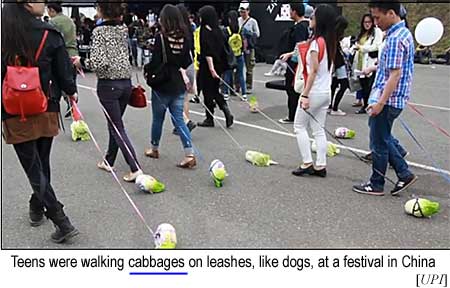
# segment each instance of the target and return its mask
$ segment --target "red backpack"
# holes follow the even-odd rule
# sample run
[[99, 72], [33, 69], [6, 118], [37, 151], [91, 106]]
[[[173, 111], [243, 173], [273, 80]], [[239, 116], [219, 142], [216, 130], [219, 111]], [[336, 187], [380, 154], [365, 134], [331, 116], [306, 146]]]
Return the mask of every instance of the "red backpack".
[[[20, 115], [20, 121], [22, 122], [26, 121], [26, 116], [34, 115], [46, 112], [48, 103], [48, 100], [41, 86], [39, 71], [39, 67], [23, 66], [19, 66], [16, 60], [15, 66], [7, 66], [7, 69], [2, 88], [3, 100], [3, 107], [8, 114], [15, 115]], [[48, 31], [46, 30], [43, 36], [35, 56], [35, 62], [37, 62], [41, 53], [48, 35]]]
[[[303, 42], [298, 44], [299, 56], [299, 61], [303, 61], [302, 62], [304, 68], [303, 73], [305, 83], [306, 83], [308, 76], [306, 65], [306, 61], [307, 53], [309, 50], [311, 45], [311, 41], [307, 41], [309, 42]], [[319, 65], [322, 60], [323, 60], [325, 52], [326, 47], [325, 40], [321, 37], [319, 37], [315, 39], [317, 41], [319, 48], [319, 53], [318, 57]]]

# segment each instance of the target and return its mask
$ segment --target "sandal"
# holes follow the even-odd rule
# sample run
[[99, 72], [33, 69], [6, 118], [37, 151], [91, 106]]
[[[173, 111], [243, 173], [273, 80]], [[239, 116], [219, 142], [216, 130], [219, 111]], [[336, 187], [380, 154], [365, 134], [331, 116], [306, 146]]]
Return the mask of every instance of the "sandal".
[[110, 173], [113, 171], [114, 167], [111, 166], [111, 167], [107, 165], [103, 160], [101, 163], [100, 161], [97, 165], [98, 168], [107, 172]]
[[186, 169], [190, 169], [195, 167], [197, 163], [196, 164], [196, 159], [194, 155], [189, 155], [191, 156], [187, 156], [184, 158], [188, 158], [191, 160], [180, 162], [182, 163], [177, 164], [177, 167]]
[[134, 172], [130, 172], [124, 176], [123, 175], [123, 180], [127, 182], [134, 182], [138, 176], [143, 175], [143, 171], [141, 170], [137, 170], [137, 171], [133, 173]]
[[145, 156], [155, 159], [159, 159], [160, 155], [159, 156], [159, 151], [157, 150], [151, 149], [153, 148], [149, 148], [147, 149], [146, 149], [144, 153], [145, 155]]

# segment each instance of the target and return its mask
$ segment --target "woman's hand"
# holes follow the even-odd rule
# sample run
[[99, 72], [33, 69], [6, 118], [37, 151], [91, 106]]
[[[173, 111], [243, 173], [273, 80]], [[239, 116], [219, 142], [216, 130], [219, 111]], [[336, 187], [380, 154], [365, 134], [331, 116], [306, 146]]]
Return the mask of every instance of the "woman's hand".
[[309, 98], [307, 98], [301, 97], [300, 104], [302, 109], [306, 110], [309, 109], [310, 105]]
[[81, 57], [79, 56], [75, 56], [71, 57], [71, 58], [73, 65], [80, 69], [82, 68], [81, 61]]
[[68, 95], [69, 99], [71, 99], [76, 103], [78, 103], [78, 97], [77, 93], [74, 94], [69, 96]]

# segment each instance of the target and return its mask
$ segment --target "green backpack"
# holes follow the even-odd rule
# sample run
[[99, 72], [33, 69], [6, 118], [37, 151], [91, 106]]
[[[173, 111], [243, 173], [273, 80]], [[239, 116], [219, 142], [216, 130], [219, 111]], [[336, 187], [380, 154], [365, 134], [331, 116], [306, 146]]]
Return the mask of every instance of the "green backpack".
[[229, 35], [228, 40], [229, 45], [233, 52], [236, 57], [238, 57], [242, 55], [243, 44], [243, 40], [239, 30], [239, 33], [232, 33], [230, 27], [227, 27], [227, 31]]

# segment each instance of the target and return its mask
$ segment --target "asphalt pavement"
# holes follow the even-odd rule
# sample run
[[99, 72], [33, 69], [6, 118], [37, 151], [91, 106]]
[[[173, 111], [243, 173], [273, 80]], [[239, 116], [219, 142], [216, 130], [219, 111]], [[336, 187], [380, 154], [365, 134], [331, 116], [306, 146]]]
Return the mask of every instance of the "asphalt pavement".
[[[182, 170], [174, 166], [184, 157], [179, 137], [171, 134], [173, 127], [167, 114], [160, 148], [161, 158], [157, 160], [146, 158], [142, 153], [150, 142], [151, 109], [137, 109], [129, 107], [124, 118], [126, 128], [136, 150], [144, 171], [165, 183], [167, 190], [160, 194], [146, 194], [137, 190], [134, 184], [123, 184], [150, 226], [154, 229], [161, 223], [170, 223], [176, 228], [179, 248], [450, 248], [449, 201], [450, 184], [432, 168], [450, 169], [450, 140], [408, 107], [402, 117], [431, 155], [423, 153], [397, 121], [393, 132], [411, 154], [408, 160], [428, 169], [411, 167], [420, 178], [415, 185], [396, 198], [389, 195], [393, 184], [387, 183], [385, 188], [386, 196], [378, 197], [360, 195], [351, 191], [351, 187], [368, 179], [370, 168], [343, 148], [340, 155], [329, 159], [327, 179], [294, 177], [290, 173], [300, 162], [300, 155], [291, 124], [281, 127], [259, 114], [249, 113], [247, 106], [236, 97], [231, 97], [230, 105], [237, 122], [229, 131], [234, 140], [216, 124], [215, 128], [196, 128], [193, 132], [193, 142], [198, 152], [198, 167], [193, 170]], [[48, 240], [54, 226], [49, 222], [38, 228], [30, 227], [27, 220], [28, 199], [32, 190], [11, 146], [2, 144], [2, 248], [154, 248], [153, 240], [112, 176], [97, 169], [96, 164], [102, 157], [91, 142], [72, 142], [70, 135], [70, 120], [65, 120], [66, 133], [61, 132], [55, 141], [52, 156], [52, 184], [72, 221], [81, 233], [73, 242], [62, 245], [53, 244]], [[426, 117], [446, 130], [450, 131], [450, 66], [417, 66], [411, 100]], [[108, 137], [105, 119], [94, 91], [96, 79], [94, 74], [88, 72], [85, 79], [79, 78], [80, 109], [102, 149], [106, 149]], [[349, 94], [344, 97], [341, 109], [349, 113], [346, 117], [328, 116], [327, 128], [332, 131], [337, 127], [344, 126], [357, 131], [356, 139], [345, 140], [346, 146], [368, 151], [368, 136], [367, 115], [354, 115], [353, 96]], [[287, 98], [284, 92], [266, 89], [263, 82], [274, 79], [263, 77], [271, 66], [259, 63], [256, 68], [254, 93], [263, 112], [275, 120], [285, 117]], [[430, 219], [418, 219], [405, 214], [403, 204], [415, 195], [440, 202], [443, 211]], [[255, 167], [245, 161], [245, 150], [256, 150], [268, 153], [281, 165], [264, 168]], [[229, 174], [222, 188], [215, 188], [208, 171], [209, 163], [215, 159], [223, 160]], [[203, 110], [200, 104], [191, 104], [191, 120], [201, 121]], [[115, 166], [120, 177], [129, 170], [121, 154]], [[387, 176], [396, 180], [393, 170]], [[215, 115], [224, 117], [219, 109]]]

